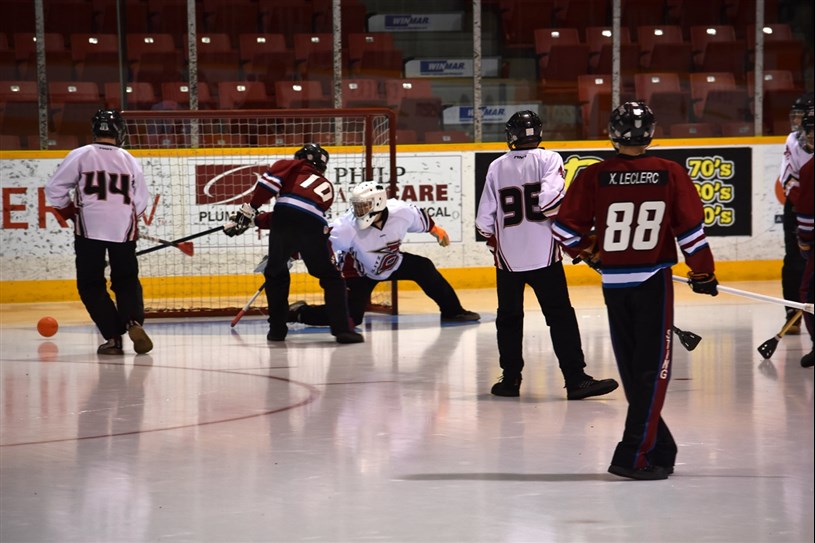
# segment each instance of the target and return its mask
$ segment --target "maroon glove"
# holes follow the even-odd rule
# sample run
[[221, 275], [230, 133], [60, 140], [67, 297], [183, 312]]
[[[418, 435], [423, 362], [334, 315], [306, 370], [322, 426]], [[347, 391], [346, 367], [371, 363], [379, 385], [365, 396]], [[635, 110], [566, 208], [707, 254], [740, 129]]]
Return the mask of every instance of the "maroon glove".
[[272, 212], [263, 212], [256, 215], [254, 219], [255, 226], [260, 229], [271, 229]]
[[55, 212], [65, 221], [74, 220], [76, 213], [76, 208], [73, 202], [70, 202], [66, 207], [62, 208], [55, 208]]

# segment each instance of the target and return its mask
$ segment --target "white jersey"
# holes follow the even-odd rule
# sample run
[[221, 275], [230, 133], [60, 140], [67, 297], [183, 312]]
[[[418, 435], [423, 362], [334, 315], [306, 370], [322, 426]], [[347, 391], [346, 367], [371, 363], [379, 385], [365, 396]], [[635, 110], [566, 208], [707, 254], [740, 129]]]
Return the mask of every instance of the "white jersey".
[[400, 248], [406, 233], [428, 232], [434, 224], [425, 211], [414, 206], [395, 199], [389, 199], [386, 204], [388, 216], [381, 229], [374, 225], [360, 229], [351, 210], [332, 222], [330, 237], [333, 250], [343, 252], [342, 260], [345, 268], [350, 262], [358, 275], [377, 280], [386, 280], [401, 264], [403, 258]]
[[56, 208], [65, 208], [72, 200], [76, 206], [75, 235], [97, 240], [120, 242], [136, 239], [138, 217], [146, 210], [149, 196], [142, 169], [137, 160], [127, 151], [111, 144], [93, 143], [77, 148], [69, 153], [46, 184], [45, 191], [47, 200]]
[[799, 186], [799, 173], [802, 166], [813, 156], [812, 152], [806, 151], [800, 143], [797, 132], [791, 132], [786, 139], [783, 157], [781, 163], [779, 179], [786, 195], [788, 196], [791, 190], [795, 187]]
[[546, 267], [561, 260], [559, 245], [552, 238], [552, 223], [565, 192], [563, 161], [558, 153], [538, 148], [539, 149], [511, 150], [491, 163], [488, 170], [476, 217], [476, 227], [483, 236], [489, 238], [494, 236], [496, 266], [507, 271], [526, 271]]

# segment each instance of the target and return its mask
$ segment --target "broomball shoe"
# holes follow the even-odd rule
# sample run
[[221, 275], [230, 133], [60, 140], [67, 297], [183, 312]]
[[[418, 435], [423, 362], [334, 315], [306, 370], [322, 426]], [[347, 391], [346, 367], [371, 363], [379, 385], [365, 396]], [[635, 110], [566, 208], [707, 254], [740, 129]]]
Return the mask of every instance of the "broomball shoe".
[[[659, 466], [650, 466], [643, 468], [629, 468], [611, 464], [608, 469], [608, 472], [621, 477], [624, 477], [636, 480], [664, 480], [668, 478], [670, 472], [665, 467]], [[673, 471], [671, 468], [671, 474]]]
[[495, 383], [491, 389], [491, 394], [503, 397], [519, 397], [519, 391], [522, 378], [520, 375], [514, 377], [505, 375], [502, 375], [496, 383]]
[[619, 385], [616, 380], [612, 379], [595, 380], [592, 376], [587, 378], [573, 386], [567, 386], [567, 400], [578, 400], [593, 396], [605, 395], [617, 389]]
[[123, 355], [124, 353], [122, 346], [122, 340], [121, 336], [114, 336], [99, 346], [97, 350], [97, 354], [104, 355]]
[[463, 310], [457, 314], [451, 315], [441, 315], [441, 322], [472, 322], [480, 320], [480, 314], [467, 310]]
[[141, 325], [135, 322], [133, 322], [128, 325], [128, 335], [133, 343], [135, 352], [139, 354], [144, 354], [149, 352], [153, 347], [153, 343]]

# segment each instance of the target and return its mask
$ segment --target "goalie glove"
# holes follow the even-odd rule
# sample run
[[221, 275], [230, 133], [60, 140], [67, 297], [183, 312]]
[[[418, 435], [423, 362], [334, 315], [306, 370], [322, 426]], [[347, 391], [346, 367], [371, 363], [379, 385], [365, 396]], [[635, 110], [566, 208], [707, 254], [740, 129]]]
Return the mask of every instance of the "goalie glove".
[[688, 272], [688, 282], [694, 293], [707, 294], [713, 296], [718, 296], [718, 291], [717, 289], [718, 281], [713, 273], [698, 273]]
[[257, 210], [249, 204], [243, 204], [239, 210], [229, 219], [231, 220], [224, 225], [224, 232], [227, 236], [232, 237], [243, 234], [247, 230], [254, 225], [254, 219], [257, 213]]
[[431, 228], [430, 232], [437, 240], [440, 246], [444, 247], [448, 246], [450, 242], [449, 236], [445, 230], [437, 225], [435, 225]]

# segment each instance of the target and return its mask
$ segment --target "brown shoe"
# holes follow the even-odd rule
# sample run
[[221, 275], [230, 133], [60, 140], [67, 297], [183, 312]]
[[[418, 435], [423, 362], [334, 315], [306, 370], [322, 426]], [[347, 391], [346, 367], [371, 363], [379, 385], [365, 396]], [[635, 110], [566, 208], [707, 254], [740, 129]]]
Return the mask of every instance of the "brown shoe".
[[128, 325], [128, 334], [133, 343], [135, 352], [139, 354], [144, 354], [153, 349], [153, 343], [140, 324], [133, 322]]

